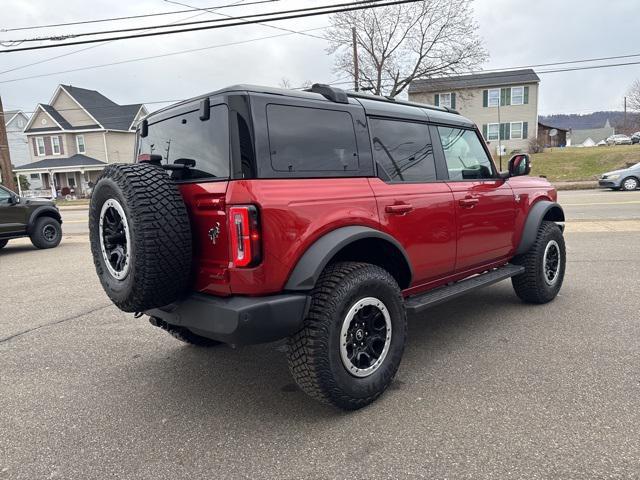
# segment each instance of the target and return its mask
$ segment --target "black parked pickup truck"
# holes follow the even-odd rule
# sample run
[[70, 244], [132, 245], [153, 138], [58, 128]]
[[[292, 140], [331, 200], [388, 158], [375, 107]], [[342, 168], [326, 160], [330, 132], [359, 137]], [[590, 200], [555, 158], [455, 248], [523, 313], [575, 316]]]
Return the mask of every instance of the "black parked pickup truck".
[[11, 238], [29, 237], [34, 246], [42, 249], [55, 247], [60, 243], [62, 236], [61, 226], [62, 222], [60, 213], [54, 202], [48, 200], [23, 198], [4, 187], [0, 185], [0, 249], [4, 247]]

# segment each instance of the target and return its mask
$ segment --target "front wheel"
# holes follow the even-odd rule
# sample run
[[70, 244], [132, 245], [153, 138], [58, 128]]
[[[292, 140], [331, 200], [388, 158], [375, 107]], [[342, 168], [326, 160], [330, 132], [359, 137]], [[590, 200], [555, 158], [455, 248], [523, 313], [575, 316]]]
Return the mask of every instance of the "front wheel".
[[540, 304], [548, 303], [556, 297], [562, 285], [566, 266], [566, 251], [564, 239], [561, 229], [555, 222], [543, 221], [539, 229], [533, 246], [525, 253], [513, 259], [512, 263], [524, 266], [526, 270], [522, 274], [512, 277], [512, 285], [519, 298], [526, 302]]
[[53, 218], [49, 217], [42, 217], [37, 219], [34, 225], [33, 230], [30, 236], [30, 240], [34, 246], [40, 249], [54, 248], [54, 247], [58, 246], [62, 238], [62, 231], [60, 222]]
[[386, 270], [371, 264], [351, 262], [338, 262], [327, 266], [313, 291], [309, 312], [301, 330], [288, 340], [288, 363], [292, 375], [301, 389], [314, 398], [346, 410], [353, 410], [364, 407], [379, 397], [388, 387], [396, 373], [402, 357], [407, 335], [406, 315], [400, 290], [395, 280]]

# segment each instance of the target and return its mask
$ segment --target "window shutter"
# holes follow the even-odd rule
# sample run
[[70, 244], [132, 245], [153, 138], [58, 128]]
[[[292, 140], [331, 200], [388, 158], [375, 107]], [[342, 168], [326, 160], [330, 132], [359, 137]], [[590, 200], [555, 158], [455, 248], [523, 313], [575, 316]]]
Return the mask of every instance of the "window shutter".
[[485, 142], [488, 138], [488, 128], [487, 124], [483, 124], [482, 127], [482, 133], [485, 140]]
[[505, 140], [510, 140], [511, 136], [510, 137], [510, 132], [511, 124], [509, 123], [505, 123]]
[[504, 140], [505, 138], [505, 124], [503, 123], [502, 122], [499, 126], [499, 138], [500, 140]]
[[512, 105], [511, 104], [511, 88], [507, 88], [505, 89], [506, 93], [506, 106]]
[[506, 104], [506, 90], [507, 89], [503, 88], [501, 90], [500, 100], [500, 104], [501, 106], [505, 106]]
[[488, 90], [483, 90], [483, 106], [484, 108], [488, 107]]
[[456, 108], [456, 95], [455, 93], [451, 93], [451, 108], [454, 109]]
[[439, 94], [435, 94], [434, 100], [434, 104], [435, 106], [439, 106], [440, 104], [440, 96]]
[[528, 135], [528, 122], [523, 122], [522, 138], [525, 139], [527, 139]]
[[524, 89], [524, 95], [523, 102], [524, 104], [528, 104], [529, 102], [529, 86], [525, 86]]
[[52, 155], [52, 148], [51, 137], [48, 136], [43, 138], [45, 149], [45, 155]]

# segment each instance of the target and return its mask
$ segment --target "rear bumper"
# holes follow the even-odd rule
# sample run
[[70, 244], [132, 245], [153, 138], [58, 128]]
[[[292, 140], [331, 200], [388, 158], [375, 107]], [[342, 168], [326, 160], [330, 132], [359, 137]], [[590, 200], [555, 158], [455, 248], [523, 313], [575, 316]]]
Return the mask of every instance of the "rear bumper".
[[169, 324], [184, 327], [199, 335], [229, 344], [238, 345], [254, 344], [278, 340], [291, 335], [299, 329], [306, 314], [310, 297], [303, 294], [287, 294], [262, 297], [232, 297], [224, 298], [201, 294], [193, 294], [184, 300], [144, 312], [149, 316], [158, 318]]

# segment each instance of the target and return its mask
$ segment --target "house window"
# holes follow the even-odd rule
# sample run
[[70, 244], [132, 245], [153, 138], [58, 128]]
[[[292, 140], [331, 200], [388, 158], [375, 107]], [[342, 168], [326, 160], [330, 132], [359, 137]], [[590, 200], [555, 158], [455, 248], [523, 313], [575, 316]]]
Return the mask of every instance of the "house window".
[[39, 174], [33, 173], [31, 174], [30, 175], [30, 179], [33, 180], [38, 180], [39, 178]]
[[450, 108], [452, 108], [452, 103], [451, 99], [452, 95], [451, 93], [441, 93], [439, 97], [439, 105], [443, 107]]
[[512, 87], [511, 90], [511, 105], [523, 105], [524, 103], [524, 89], [523, 85], [518, 87]]
[[70, 188], [76, 188], [75, 173], [68, 173], [67, 176], [67, 183]]
[[486, 140], [489, 141], [495, 141], [499, 140], [500, 128], [500, 124], [497, 123], [487, 124], [487, 136]]
[[522, 139], [523, 137], [523, 122], [512, 122], [510, 128], [510, 138], [513, 139]]
[[52, 150], [54, 155], [60, 155], [61, 151], [60, 142], [60, 137], [54, 136], [56, 137], [51, 137], [52, 143]]
[[489, 89], [488, 92], [488, 106], [491, 107], [498, 107], [500, 104], [500, 89]]
[[45, 146], [43, 137], [36, 137], [37, 151], [37, 156], [44, 156], [45, 154]]
[[76, 138], [77, 152], [83, 155], [86, 151], [85, 146], [85, 140], [83, 135], [77, 135]]

